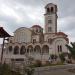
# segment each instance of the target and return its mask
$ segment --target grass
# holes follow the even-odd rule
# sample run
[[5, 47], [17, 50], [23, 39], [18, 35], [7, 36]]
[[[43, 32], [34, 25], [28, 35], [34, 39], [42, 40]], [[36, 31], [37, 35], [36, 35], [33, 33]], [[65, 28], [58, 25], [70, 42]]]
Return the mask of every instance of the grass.
[[34, 68], [38, 67], [42, 67], [51, 66], [63, 65], [65, 64], [61, 63], [53, 64], [47, 63], [49, 64], [44, 64], [40, 65], [40, 66], [36, 64], [30, 65], [30, 67]]

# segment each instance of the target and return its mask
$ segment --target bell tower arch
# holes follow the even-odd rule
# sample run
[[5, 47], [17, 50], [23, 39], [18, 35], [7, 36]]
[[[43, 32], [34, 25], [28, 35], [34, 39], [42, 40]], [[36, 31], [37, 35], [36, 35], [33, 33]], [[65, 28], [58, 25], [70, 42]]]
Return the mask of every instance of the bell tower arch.
[[55, 4], [51, 3], [50, 3], [46, 5], [45, 8], [45, 15], [44, 13], [45, 19], [45, 33], [57, 33], [57, 6]]

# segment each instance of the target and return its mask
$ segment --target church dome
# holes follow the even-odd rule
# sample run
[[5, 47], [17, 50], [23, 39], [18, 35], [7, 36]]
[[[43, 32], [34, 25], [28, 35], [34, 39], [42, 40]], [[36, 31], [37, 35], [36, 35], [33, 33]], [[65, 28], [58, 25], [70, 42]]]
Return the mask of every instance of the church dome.
[[37, 27], [40, 28], [42, 27], [38, 25], [33, 25], [31, 28]]
[[16, 30], [14, 33], [14, 39], [15, 37], [14, 41], [17, 42], [21, 43], [24, 42], [26, 43], [31, 42], [31, 38], [32, 32], [29, 28], [23, 27], [21, 27], [17, 29]]
[[31, 28], [34, 33], [38, 34], [39, 33], [43, 33], [43, 28], [41, 26], [37, 25], [33, 25]]

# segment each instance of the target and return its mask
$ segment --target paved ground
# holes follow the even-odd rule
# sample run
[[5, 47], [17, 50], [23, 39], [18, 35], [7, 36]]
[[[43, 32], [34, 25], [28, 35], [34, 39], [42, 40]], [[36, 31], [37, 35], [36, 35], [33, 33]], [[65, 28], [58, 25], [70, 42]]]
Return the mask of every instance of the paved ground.
[[57, 70], [53, 71], [48, 71], [40, 72], [36, 75], [75, 75], [75, 73], [72, 73], [65, 70]]
[[[49, 69], [51, 70], [46, 70], [46, 69], [41, 71], [41, 70], [35, 73], [34, 75], [75, 75], [75, 73], [68, 72], [68, 65], [66, 69], [62, 68], [64, 69], [51, 69], [53, 70]], [[72, 64], [71, 67], [73, 66], [74, 69], [75, 64], [74, 67]], [[58, 67], [58, 66], [57, 65], [57, 67]]]

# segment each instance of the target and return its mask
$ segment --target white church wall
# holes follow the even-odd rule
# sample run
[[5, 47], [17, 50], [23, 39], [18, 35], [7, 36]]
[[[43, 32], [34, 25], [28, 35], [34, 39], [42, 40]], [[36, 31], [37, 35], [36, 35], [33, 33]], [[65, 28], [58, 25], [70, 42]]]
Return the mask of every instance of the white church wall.
[[56, 38], [56, 35], [51, 33], [52, 34], [45, 34], [44, 37], [44, 41], [47, 41], [47, 43], [49, 38], [50, 38], [54, 39], [52, 38]]
[[34, 35], [32, 38], [32, 42], [34, 38], [35, 40], [36, 38], [36, 42], [39, 42], [39, 35]]
[[[50, 15], [46, 15], [45, 18], [45, 24], [46, 22], [45, 30], [47, 34], [48, 32], [48, 27], [51, 27], [52, 28], [52, 32], [49, 33], [55, 33], [56, 26], [57, 22], [56, 24], [57, 17], [56, 19], [56, 14], [52, 14]], [[52, 23], [50, 24], [48, 24], [48, 20], [52, 20]]]
[[32, 32], [27, 28], [21, 28], [17, 30], [16, 30], [14, 34], [14, 38], [15, 42], [21, 43], [22, 42], [27, 42], [25, 43], [30, 42], [31, 42], [31, 38]]
[[55, 54], [59, 54], [58, 49], [58, 45], [61, 45], [62, 47], [62, 52], [68, 52], [68, 50], [66, 46], [64, 46], [68, 43], [67, 42], [65, 39], [61, 38], [58, 38], [54, 40], [55, 49], [53, 50], [55, 50]]

